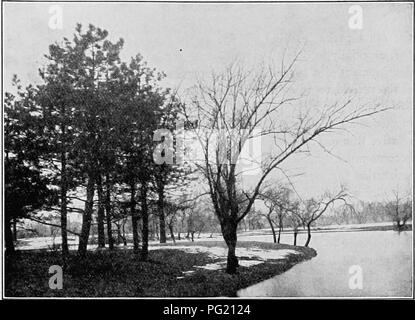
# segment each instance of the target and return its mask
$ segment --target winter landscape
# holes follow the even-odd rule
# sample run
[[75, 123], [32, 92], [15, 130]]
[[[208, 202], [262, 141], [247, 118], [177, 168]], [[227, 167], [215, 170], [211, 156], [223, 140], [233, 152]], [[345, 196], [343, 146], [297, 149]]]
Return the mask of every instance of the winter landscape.
[[412, 167], [412, 142], [413, 6], [407, 3], [198, 3], [9, 3], [4, 4], [3, 53], [3, 177], [4, 297], [148, 297], [409, 298], [413, 296]]

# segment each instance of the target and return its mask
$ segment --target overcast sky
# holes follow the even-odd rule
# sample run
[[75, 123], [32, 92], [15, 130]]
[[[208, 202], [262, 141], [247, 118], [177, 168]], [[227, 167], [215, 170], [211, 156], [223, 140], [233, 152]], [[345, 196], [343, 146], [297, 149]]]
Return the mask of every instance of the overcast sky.
[[192, 85], [197, 77], [207, 77], [213, 69], [218, 70], [236, 58], [249, 65], [266, 60], [278, 60], [285, 50], [289, 56], [304, 48], [295, 72], [296, 86], [304, 93], [309, 103], [318, 105], [326, 101], [334, 101], [351, 94], [361, 103], [378, 103], [395, 109], [367, 121], [361, 126], [349, 128], [353, 134], [331, 136], [324, 139], [325, 145], [346, 162], [339, 160], [317, 149], [312, 157], [294, 159], [285, 165], [289, 173], [305, 173], [294, 180], [298, 192], [304, 197], [317, 195], [328, 189], [337, 189], [340, 183], [345, 183], [352, 194], [363, 200], [384, 199], [395, 189], [409, 192], [412, 181], [412, 19], [412, 4], [361, 3], [363, 21], [362, 29], [351, 29], [348, 22], [353, 13], [349, 13], [350, 3], [309, 4], [215, 4], [71, 3], [61, 3], [63, 18], [63, 29], [50, 29], [49, 24], [51, 3], [4, 3], [4, 85], [7, 90], [13, 74], [17, 74], [25, 84], [38, 81], [37, 70], [42, 63], [49, 44], [65, 36], [71, 38], [76, 23], [93, 24], [109, 31], [111, 39], [125, 38], [125, 45], [122, 56], [126, 59], [140, 52], [148, 63], [167, 74], [166, 85], [185, 88]]

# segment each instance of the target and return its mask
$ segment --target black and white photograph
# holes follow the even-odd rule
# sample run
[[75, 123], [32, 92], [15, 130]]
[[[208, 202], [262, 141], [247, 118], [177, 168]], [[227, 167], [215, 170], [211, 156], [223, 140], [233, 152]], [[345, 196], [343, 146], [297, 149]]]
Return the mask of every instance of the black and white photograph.
[[[83, 1], [78, 2], [2, 1], [2, 299], [153, 299], [170, 298], [217, 299], [217, 304], [199, 310], [165, 303], [161, 315], [250, 314], [249, 299], [392, 299], [413, 300], [413, 233], [412, 229], [413, 173], [413, 2], [289, 2], [185, 2]], [[220, 303], [230, 297], [233, 305]]]

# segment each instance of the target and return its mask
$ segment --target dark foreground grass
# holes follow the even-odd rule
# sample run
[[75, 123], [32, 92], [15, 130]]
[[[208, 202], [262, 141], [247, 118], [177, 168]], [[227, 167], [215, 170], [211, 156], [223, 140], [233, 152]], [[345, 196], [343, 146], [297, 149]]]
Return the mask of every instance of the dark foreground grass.
[[[207, 270], [194, 268], [219, 261], [205, 253], [190, 253], [175, 249], [167, 249], [151, 250], [149, 254], [149, 261], [143, 262], [130, 250], [100, 251], [90, 251], [83, 260], [73, 253], [64, 261], [59, 252], [41, 251], [24, 251], [18, 252], [12, 257], [6, 257], [5, 293], [7, 297], [43, 297], [47, 296], [58, 297], [129, 297], [152, 296], [168, 297], [203, 296], [235, 296], [238, 290], [279, 274], [287, 270], [297, 263], [314, 257], [316, 253], [314, 249], [280, 244], [253, 242], [239, 242], [238, 247], [259, 247], [263, 249], [293, 249], [301, 254], [290, 255], [284, 259], [272, 260], [250, 267], [239, 267], [237, 275], [230, 275], [221, 270]], [[51, 265], [58, 265], [63, 267], [63, 289], [50, 290], [48, 283], [50, 275], [48, 271]], [[224, 242], [208, 242], [182, 243], [179, 245], [216, 246], [224, 246]], [[183, 276], [182, 271], [196, 270], [182, 279], [176, 279]]]

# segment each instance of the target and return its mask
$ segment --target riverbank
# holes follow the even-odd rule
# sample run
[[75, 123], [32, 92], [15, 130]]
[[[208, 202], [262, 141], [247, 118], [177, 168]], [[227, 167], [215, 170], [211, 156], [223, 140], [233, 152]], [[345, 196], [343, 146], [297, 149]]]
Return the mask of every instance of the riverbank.
[[[396, 225], [392, 222], [378, 222], [376, 223], [350, 224], [346, 224], [332, 225], [312, 227], [312, 234], [330, 232], [328, 233], [341, 232], [348, 232], [371, 231], [387, 231], [396, 230]], [[240, 232], [241, 236], [245, 236], [272, 235], [272, 232], [270, 228], [265, 228], [254, 230]], [[412, 221], [409, 221], [401, 231], [412, 231]], [[292, 228], [287, 227], [282, 230], [281, 234], [292, 234], [293, 232]], [[306, 230], [301, 228], [298, 230], [298, 234], [306, 234]]]
[[[237, 254], [241, 263], [236, 275], [228, 275], [224, 270], [226, 263], [226, 245], [221, 241], [197, 241], [199, 242], [181, 244], [176, 246], [171, 244], [155, 246], [149, 253], [149, 261], [143, 262], [129, 249], [119, 249], [112, 251], [89, 251], [85, 259], [80, 259], [74, 252], [64, 261], [59, 252], [38, 250], [16, 252], [15, 256], [6, 258], [6, 270], [5, 293], [7, 297], [42, 297], [46, 296], [65, 297], [131, 297], [154, 296], [166, 297], [203, 296], [211, 297], [218, 296], [236, 296], [236, 291], [285, 272], [296, 264], [316, 256], [316, 251], [310, 248], [279, 244], [250, 241], [238, 242]], [[63, 266], [63, 289], [50, 290], [48, 283], [50, 275], [48, 271], [51, 265]]]

